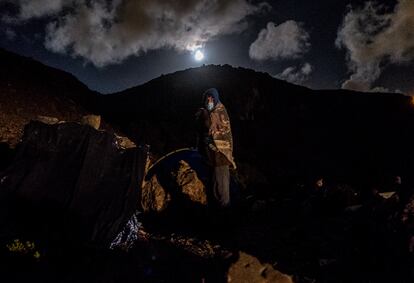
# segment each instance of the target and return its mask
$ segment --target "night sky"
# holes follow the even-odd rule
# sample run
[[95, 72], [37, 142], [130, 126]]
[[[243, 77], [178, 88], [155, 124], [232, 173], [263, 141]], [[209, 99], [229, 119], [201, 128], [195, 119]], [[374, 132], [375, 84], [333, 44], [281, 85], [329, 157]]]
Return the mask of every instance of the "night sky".
[[[111, 93], [144, 83], [161, 75], [205, 64], [227, 64], [267, 72], [273, 76], [315, 89], [336, 89], [343, 88], [363, 91], [410, 92], [414, 87], [414, 0], [372, 1], [327, 0], [317, 1], [301, 0], [259, 1], [237, 0], [178, 0], [174, 1], [144, 0], [0, 0], [0, 47], [33, 58], [51, 66], [70, 72], [92, 89], [104, 93]], [[194, 56], [198, 49], [204, 54], [204, 59], [197, 61]]]

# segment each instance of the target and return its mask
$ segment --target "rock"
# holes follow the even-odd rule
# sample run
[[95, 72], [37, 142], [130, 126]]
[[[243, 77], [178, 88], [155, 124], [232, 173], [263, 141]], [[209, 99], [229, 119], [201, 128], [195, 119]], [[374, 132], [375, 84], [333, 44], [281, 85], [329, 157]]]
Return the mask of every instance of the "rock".
[[123, 136], [119, 136], [115, 134], [117, 142], [117, 145], [121, 148], [127, 149], [130, 148], [136, 147], [136, 144], [133, 142], [128, 138]]
[[266, 278], [267, 274], [266, 273], [268, 267], [266, 266], [262, 267], [259, 271], [259, 273], [261, 276]]
[[176, 179], [177, 185], [185, 196], [188, 196], [189, 199], [194, 202], [203, 205], [207, 205], [207, 190], [202, 181], [199, 179], [195, 170], [191, 168], [190, 164], [183, 160], [179, 160], [179, 167], [177, 171], [172, 174]]
[[46, 124], [51, 124], [49, 125], [57, 124], [59, 121], [59, 119], [55, 117], [44, 116], [38, 115], [40, 116], [37, 116], [36, 120]]
[[194, 168], [193, 169], [187, 160], [175, 160], [171, 163], [165, 164], [157, 164], [156, 168], [152, 168], [147, 176], [149, 180], [146, 180], [142, 190], [141, 204], [144, 212], [161, 212], [165, 210], [170, 206], [172, 202], [179, 202], [182, 204], [197, 204], [203, 206], [207, 206], [207, 189]]
[[101, 116], [97, 115], [86, 115], [82, 117], [82, 119], [81, 123], [85, 125], [88, 125], [96, 129], [97, 131], [100, 127], [101, 121]]
[[[144, 212], [160, 212], [164, 211], [172, 200], [171, 195], [180, 195], [190, 201], [204, 206], [207, 205], [207, 190], [202, 181], [198, 177], [196, 171], [191, 167], [189, 163], [183, 160], [179, 160], [176, 166], [171, 167], [169, 174], [154, 174], [145, 184], [142, 190], [142, 197], [141, 204]], [[167, 176], [168, 180], [164, 180]], [[174, 189], [174, 193], [170, 191]], [[165, 184], [170, 184], [170, 187]], [[160, 180], [159, 178], [163, 179], [164, 181]]]
[[142, 189], [141, 201], [141, 205], [144, 212], [160, 212], [164, 211], [167, 207], [169, 202], [171, 201], [171, 197], [169, 193], [165, 191], [159, 182], [157, 176], [153, 175], [149, 181], [145, 181], [145, 183]]
[[271, 264], [261, 264], [258, 259], [250, 255], [240, 251], [238, 260], [231, 265], [228, 271], [227, 278], [227, 282], [248, 283], [264, 282], [281, 283], [293, 283], [293, 280], [291, 276], [284, 274], [279, 271], [274, 269]]

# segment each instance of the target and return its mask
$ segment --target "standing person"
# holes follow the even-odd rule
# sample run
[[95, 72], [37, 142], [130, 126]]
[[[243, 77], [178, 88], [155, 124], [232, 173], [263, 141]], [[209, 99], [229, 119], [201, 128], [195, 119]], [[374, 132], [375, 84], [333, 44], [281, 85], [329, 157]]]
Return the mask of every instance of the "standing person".
[[229, 168], [236, 168], [232, 153], [233, 147], [233, 143], [230, 122], [225, 106], [220, 101], [218, 92], [214, 87], [204, 92], [203, 97], [203, 107], [196, 114], [200, 127], [199, 129], [198, 148], [201, 154], [207, 157], [212, 168], [212, 178], [211, 182], [213, 195], [215, 200], [219, 207], [226, 208], [230, 206], [230, 177]]

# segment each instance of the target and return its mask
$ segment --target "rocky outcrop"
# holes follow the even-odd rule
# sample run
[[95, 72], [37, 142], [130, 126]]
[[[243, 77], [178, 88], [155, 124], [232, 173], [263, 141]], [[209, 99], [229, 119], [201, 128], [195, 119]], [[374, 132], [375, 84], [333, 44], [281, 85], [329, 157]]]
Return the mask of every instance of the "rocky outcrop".
[[97, 115], [86, 115], [82, 117], [82, 119], [81, 123], [85, 125], [88, 125], [92, 127], [97, 130], [100, 128], [101, 120], [101, 116]]
[[291, 276], [286, 275], [275, 269], [272, 265], [268, 264], [263, 264], [255, 257], [240, 251], [238, 260], [231, 265], [228, 271], [227, 282], [248, 283], [265, 283], [269, 282], [276, 283], [293, 283]]
[[207, 181], [208, 169], [203, 163], [201, 156], [196, 151], [188, 150], [182, 150], [174, 153], [161, 160], [150, 169], [148, 173], [142, 190], [141, 205], [145, 212], [162, 212], [169, 208], [174, 207], [187, 208], [197, 206], [204, 207], [208, 204]]
[[177, 172], [173, 172], [172, 176], [176, 179], [177, 187], [181, 188], [182, 193], [188, 197], [190, 201], [203, 205], [207, 205], [207, 189], [203, 182], [199, 179], [195, 170], [191, 167], [189, 163], [183, 160], [180, 160]]
[[41, 122], [47, 124], [53, 125], [59, 123], [59, 119], [55, 117], [45, 116], [44, 116], [41, 115], [37, 116], [36, 120]]
[[[89, 126], [76, 123], [67, 123], [47, 124], [37, 121], [33, 121], [26, 126], [22, 142], [18, 145], [15, 159], [7, 169], [0, 173], [0, 204], [8, 207], [8, 224], [18, 225], [24, 231], [49, 237], [56, 237], [61, 241], [80, 241], [108, 245], [136, 210], [139, 202], [140, 189], [144, 173], [147, 153], [145, 148], [131, 147], [126, 149], [119, 146], [115, 136], [104, 131], [98, 131]], [[7, 223], [0, 223], [5, 227]]]
[[47, 117], [54, 117], [61, 121], [68, 121], [81, 122], [83, 116], [95, 112], [93, 107], [95, 104], [96, 94], [79, 81], [72, 75], [63, 71], [46, 66], [32, 59], [17, 55], [0, 48], [0, 61], [2, 62], [0, 68], [0, 142], [8, 143], [11, 147], [15, 147], [20, 141], [23, 135], [24, 126], [32, 120], [36, 120], [40, 116]]
[[161, 212], [165, 210], [168, 206], [168, 204], [171, 200], [171, 196], [162, 186], [159, 181], [157, 176], [153, 175], [148, 181], [145, 181], [145, 184], [142, 189], [141, 200], [141, 205], [144, 212]]

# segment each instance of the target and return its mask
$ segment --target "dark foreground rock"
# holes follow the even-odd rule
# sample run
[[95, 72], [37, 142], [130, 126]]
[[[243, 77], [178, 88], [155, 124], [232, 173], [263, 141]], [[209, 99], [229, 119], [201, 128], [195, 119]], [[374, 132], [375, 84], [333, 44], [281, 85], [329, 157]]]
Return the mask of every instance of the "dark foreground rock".
[[10, 146], [6, 143], [0, 143], [0, 157], [1, 155], [0, 162], [0, 171], [1, 171], [7, 168], [10, 164], [13, 158], [15, 151], [9, 147]]

